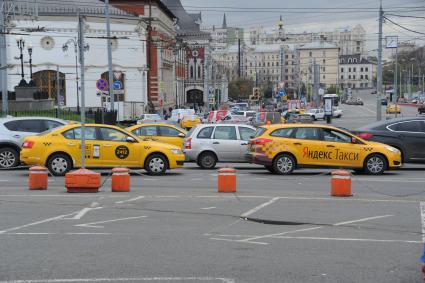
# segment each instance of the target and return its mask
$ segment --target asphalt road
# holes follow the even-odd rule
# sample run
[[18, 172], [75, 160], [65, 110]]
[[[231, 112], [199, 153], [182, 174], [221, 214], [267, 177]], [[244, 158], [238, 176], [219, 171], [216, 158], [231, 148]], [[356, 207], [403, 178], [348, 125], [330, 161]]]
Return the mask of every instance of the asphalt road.
[[[267, 282], [422, 282], [419, 261], [423, 251], [420, 203], [425, 203], [425, 165], [408, 165], [402, 169], [389, 172], [382, 176], [353, 175], [353, 198], [335, 198], [330, 196], [330, 169], [302, 169], [289, 176], [271, 175], [260, 166], [241, 164], [218, 164], [237, 168], [237, 194], [218, 194], [217, 189], [217, 170], [200, 170], [195, 164], [187, 164], [184, 169], [174, 170], [165, 176], [155, 177], [145, 175], [142, 171], [131, 173], [131, 193], [111, 193], [111, 180], [106, 170], [102, 176], [103, 186], [98, 194], [66, 194], [63, 177], [50, 177], [48, 191], [28, 191], [27, 186], [27, 169], [0, 171], [0, 283], [75, 282], [246, 282], [250, 283]], [[345, 116], [333, 121], [349, 129], [374, 121], [373, 105], [368, 104], [364, 107], [343, 105]]]

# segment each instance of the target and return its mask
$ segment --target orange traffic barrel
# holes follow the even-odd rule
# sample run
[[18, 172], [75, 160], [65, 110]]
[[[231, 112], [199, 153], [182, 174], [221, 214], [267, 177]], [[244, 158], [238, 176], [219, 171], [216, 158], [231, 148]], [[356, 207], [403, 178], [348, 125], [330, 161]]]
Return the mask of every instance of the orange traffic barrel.
[[30, 190], [46, 190], [48, 186], [48, 173], [47, 168], [46, 168], [42, 166], [34, 166], [29, 169], [29, 177], [28, 181]]
[[349, 171], [345, 170], [336, 170], [331, 172], [332, 177], [331, 182], [331, 196], [342, 197], [348, 197], [352, 196], [352, 185], [351, 174]]
[[101, 177], [100, 173], [98, 173], [85, 169], [78, 169], [77, 171], [70, 172], [65, 175], [65, 186], [68, 193], [97, 193], [101, 184]]
[[112, 192], [129, 192], [130, 190], [130, 180], [129, 169], [127, 168], [113, 168], [112, 171]]
[[236, 174], [237, 170], [233, 168], [222, 168], [218, 170], [218, 192], [221, 193], [235, 193], [236, 191]]

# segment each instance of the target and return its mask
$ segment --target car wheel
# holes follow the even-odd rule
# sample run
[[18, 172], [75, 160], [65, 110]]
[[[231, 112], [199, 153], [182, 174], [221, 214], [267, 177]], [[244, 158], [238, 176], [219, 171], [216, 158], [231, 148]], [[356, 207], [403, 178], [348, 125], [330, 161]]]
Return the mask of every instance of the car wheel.
[[50, 157], [47, 163], [47, 166], [50, 172], [55, 176], [63, 176], [72, 169], [72, 162], [70, 158], [67, 155], [63, 154], [54, 154], [54, 155]]
[[7, 147], [5, 148], [1, 148], [0, 151], [0, 168], [9, 168], [16, 167], [19, 163], [19, 154], [16, 150], [12, 148]]
[[276, 174], [283, 175], [287, 175], [292, 173], [295, 168], [296, 164], [294, 158], [291, 156], [287, 154], [281, 154], [275, 158], [273, 164], [273, 168]]
[[384, 172], [387, 168], [387, 162], [385, 158], [381, 155], [376, 154], [372, 154], [365, 160], [364, 167], [364, 172], [370, 175], [380, 175], [384, 173]]
[[217, 158], [216, 157], [213, 153], [208, 152], [201, 154], [201, 155], [198, 160], [198, 162], [199, 166], [203, 169], [211, 169], [215, 168], [217, 162]]
[[311, 116], [314, 121], [316, 121], [317, 120], [315, 116], [313, 115]]
[[264, 166], [269, 172], [274, 173], [275, 173], [275, 171], [273, 167], [274, 166]]
[[149, 175], [164, 175], [168, 167], [168, 162], [166, 158], [166, 157], [161, 154], [154, 154], [150, 156], [149, 156], [145, 162], [145, 169]]

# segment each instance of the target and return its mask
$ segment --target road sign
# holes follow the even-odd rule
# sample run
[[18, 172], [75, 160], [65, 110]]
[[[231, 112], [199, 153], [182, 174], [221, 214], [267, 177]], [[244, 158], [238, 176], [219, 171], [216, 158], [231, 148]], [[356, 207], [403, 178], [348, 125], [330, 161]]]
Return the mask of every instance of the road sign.
[[113, 85], [115, 90], [118, 90], [122, 89], [122, 85], [121, 81], [117, 80], [116, 82], [115, 80]]
[[96, 86], [97, 88], [102, 91], [108, 90], [109, 85], [107, 80], [103, 79], [99, 79], [98, 81], [97, 79]]
[[280, 96], [278, 97], [282, 97], [286, 96], [286, 92], [284, 90], [280, 90], [278, 94]]
[[398, 46], [398, 36], [387, 36], [386, 39], [386, 48], [397, 48]]

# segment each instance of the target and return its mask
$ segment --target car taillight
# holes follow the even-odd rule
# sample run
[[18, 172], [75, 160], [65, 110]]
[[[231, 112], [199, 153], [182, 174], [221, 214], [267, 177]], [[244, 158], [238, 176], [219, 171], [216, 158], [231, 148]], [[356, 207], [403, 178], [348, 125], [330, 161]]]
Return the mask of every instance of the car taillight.
[[367, 140], [373, 137], [373, 134], [369, 133], [361, 133], [357, 135], [358, 137], [362, 139]]
[[22, 146], [24, 148], [26, 148], [31, 149], [33, 146], [35, 142], [33, 141], [25, 141]]
[[260, 146], [267, 144], [265, 143], [273, 142], [273, 140], [264, 138], [257, 138], [250, 141], [250, 143], [254, 145], [262, 145]]
[[191, 149], [192, 148], [191, 144], [192, 140], [192, 138], [188, 138], [185, 142], [185, 149]]

